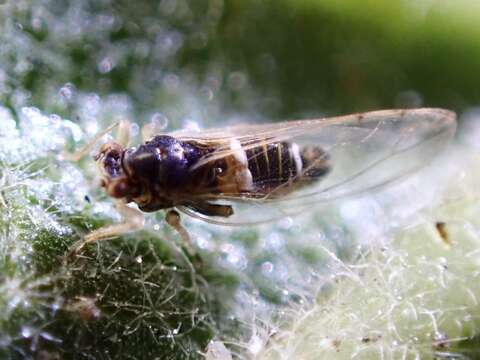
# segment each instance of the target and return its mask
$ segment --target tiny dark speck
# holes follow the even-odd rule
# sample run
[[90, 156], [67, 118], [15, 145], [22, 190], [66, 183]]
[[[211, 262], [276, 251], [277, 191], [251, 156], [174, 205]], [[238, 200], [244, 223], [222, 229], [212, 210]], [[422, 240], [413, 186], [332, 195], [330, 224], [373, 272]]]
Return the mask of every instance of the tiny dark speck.
[[447, 226], [445, 222], [440, 222], [440, 221], [435, 223], [435, 226], [440, 237], [446, 245], [452, 245], [451, 240], [450, 242], [449, 234], [447, 228]]
[[84, 199], [87, 203], [91, 203], [91, 200], [89, 196], [87, 194], [86, 196], [85, 194]]

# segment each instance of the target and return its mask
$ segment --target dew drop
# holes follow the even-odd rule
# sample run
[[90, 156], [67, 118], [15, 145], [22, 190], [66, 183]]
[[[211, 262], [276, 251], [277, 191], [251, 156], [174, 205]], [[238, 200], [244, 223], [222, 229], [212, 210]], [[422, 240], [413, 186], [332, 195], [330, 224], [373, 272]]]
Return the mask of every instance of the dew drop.
[[130, 136], [134, 137], [138, 135], [140, 131], [140, 128], [138, 124], [136, 123], [131, 123], [129, 128]]
[[33, 335], [34, 331], [30, 326], [23, 326], [21, 329], [21, 334], [23, 338], [29, 338]]
[[105, 57], [99, 62], [97, 67], [99, 72], [103, 74], [110, 72], [113, 69], [114, 65], [112, 59], [109, 57]]
[[59, 91], [59, 95], [66, 100], [71, 100], [72, 97], [75, 89], [73, 84], [69, 83], [66, 83], [65, 85], [61, 87]]
[[39, 109], [34, 107], [23, 107], [21, 110], [22, 114], [23, 114], [28, 117], [40, 116], [41, 114]]
[[228, 84], [231, 90], [238, 91], [242, 89], [246, 84], [247, 79], [246, 78], [245, 74], [241, 72], [234, 72], [229, 75], [228, 80]]
[[33, 17], [31, 21], [32, 28], [33, 28], [35, 32], [40, 32], [45, 26], [45, 25], [41, 18], [37, 17]]
[[166, 128], [167, 128], [169, 121], [167, 117], [163, 114], [159, 112], [157, 112], [153, 114], [150, 121], [157, 131], [158, 130], [162, 130]]
[[207, 100], [208, 101], [209, 101], [213, 100], [214, 96], [214, 95], [213, 91], [210, 88], [206, 87], [202, 87], [204, 88], [200, 89], [201, 96]]
[[261, 265], [261, 269], [263, 274], [266, 275], [271, 274], [274, 269], [274, 265], [270, 262], [266, 261], [268, 262], [265, 262]]
[[163, 83], [167, 89], [167, 90], [171, 91], [175, 91], [179, 86], [180, 82], [178, 76], [174, 74], [170, 73], [165, 76], [163, 80]]

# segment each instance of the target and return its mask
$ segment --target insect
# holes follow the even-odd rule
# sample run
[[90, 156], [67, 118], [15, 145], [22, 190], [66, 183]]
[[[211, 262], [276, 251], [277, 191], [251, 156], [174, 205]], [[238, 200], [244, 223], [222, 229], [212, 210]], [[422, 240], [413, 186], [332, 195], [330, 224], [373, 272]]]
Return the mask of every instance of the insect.
[[[126, 220], [122, 223], [96, 230], [75, 246], [75, 252], [88, 243], [116, 236], [143, 226], [144, 222], [142, 213], [168, 209], [166, 220], [188, 241], [188, 234], [181, 224], [178, 211], [215, 224], [237, 225], [258, 223], [298, 213], [315, 205], [326, 204], [348, 196], [355, 196], [374, 190], [414, 172], [432, 160], [448, 143], [456, 129], [455, 113], [442, 109], [422, 108], [409, 110], [385, 110], [321, 119], [290, 121], [268, 124], [242, 125], [199, 131], [182, 130], [167, 134], [157, 134], [138, 147], [128, 148], [119, 140], [105, 143], [94, 157], [101, 173], [101, 185], [110, 197], [117, 199], [119, 211]], [[136, 203], [139, 209], [126, 206], [127, 203]], [[111, 126], [93, 140], [98, 140]]]

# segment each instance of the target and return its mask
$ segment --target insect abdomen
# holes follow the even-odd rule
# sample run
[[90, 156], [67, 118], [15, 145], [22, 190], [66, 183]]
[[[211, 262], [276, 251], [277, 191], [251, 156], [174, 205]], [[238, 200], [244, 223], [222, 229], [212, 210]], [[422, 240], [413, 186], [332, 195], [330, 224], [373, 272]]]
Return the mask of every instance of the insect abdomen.
[[323, 176], [329, 171], [328, 155], [319, 147], [312, 146], [301, 148], [296, 143], [280, 142], [272, 143], [246, 150], [248, 162], [248, 167], [252, 176], [253, 183], [257, 186], [267, 190], [283, 184], [314, 181]]

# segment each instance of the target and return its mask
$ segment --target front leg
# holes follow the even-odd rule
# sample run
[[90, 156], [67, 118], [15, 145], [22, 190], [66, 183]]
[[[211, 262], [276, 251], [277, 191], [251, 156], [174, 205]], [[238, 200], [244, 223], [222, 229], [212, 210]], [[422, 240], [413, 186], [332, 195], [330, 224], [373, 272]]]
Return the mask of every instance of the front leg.
[[80, 149], [74, 152], [75, 153], [62, 152], [61, 157], [63, 159], [69, 161], [77, 162], [90, 152], [93, 148], [102, 138], [104, 136], [110, 132], [116, 127], [118, 127], [118, 131], [116, 137], [116, 141], [123, 146], [127, 146], [130, 138], [129, 128], [131, 124], [126, 120], [122, 120], [111, 125], [105, 129], [96, 134], [94, 138], [86, 144]]
[[145, 223], [145, 219], [143, 213], [137, 209], [129, 207], [124, 203], [118, 203], [116, 205], [117, 210], [122, 217], [123, 222], [118, 224], [106, 226], [93, 231], [87, 235], [81, 240], [74, 244], [66, 257], [70, 257], [77, 254], [85, 245], [99, 241], [111, 239], [130, 232], [133, 231], [142, 229]]

